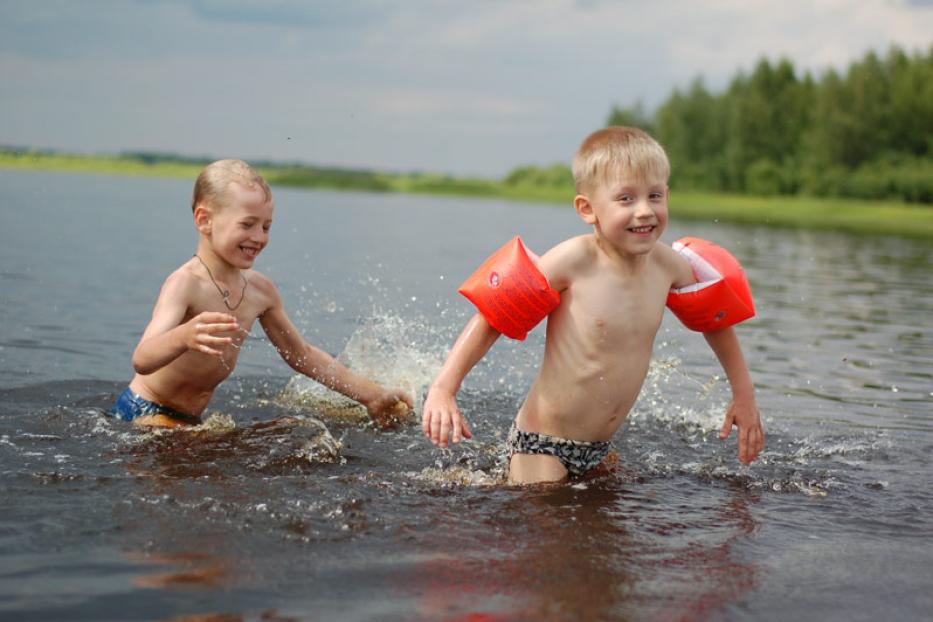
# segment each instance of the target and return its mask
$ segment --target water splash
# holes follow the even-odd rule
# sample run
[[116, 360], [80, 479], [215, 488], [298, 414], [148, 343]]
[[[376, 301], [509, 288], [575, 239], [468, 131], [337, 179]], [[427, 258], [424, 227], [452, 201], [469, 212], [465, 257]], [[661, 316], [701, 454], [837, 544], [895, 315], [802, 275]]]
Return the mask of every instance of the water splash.
[[[384, 386], [399, 388], [409, 393], [415, 402], [415, 414], [420, 413], [427, 387], [443, 363], [436, 351], [436, 346], [427, 344], [426, 339], [429, 335], [423, 323], [388, 314], [377, 314], [367, 320], [353, 333], [337, 359], [355, 372], [372, 379]], [[311, 379], [299, 374], [291, 379], [276, 400], [284, 407], [312, 410], [328, 418], [353, 423], [366, 423], [369, 418], [364, 408], [354, 401], [324, 387]]]
[[412, 479], [427, 483], [434, 486], [439, 485], [443, 487], [478, 487], [502, 485], [506, 483], [505, 469], [501, 469], [497, 472], [487, 472], [480, 469], [472, 469], [462, 466], [448, 466], [446, 467], [427, 467], [418, 472], [413, 472], [408, 474]]
[[718, 430], [722, 424], [725, 402], [720, 399], [719, 389], [721, 384], [718, 376], [713, 375], [703, 383], [681, 370], [681, 361], [675, 357], [652, 359], [638, 401], [627, 419], [633, 427], [647, 420], [663, 424], [690, 434], [708, 434]]

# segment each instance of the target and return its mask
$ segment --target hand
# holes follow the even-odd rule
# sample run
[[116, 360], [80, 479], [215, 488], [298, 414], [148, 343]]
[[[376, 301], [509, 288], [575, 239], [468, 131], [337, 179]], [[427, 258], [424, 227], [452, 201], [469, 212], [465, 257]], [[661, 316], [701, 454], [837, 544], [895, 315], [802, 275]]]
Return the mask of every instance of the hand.
[[459, 409], [453, 394], [441, 388], [432, 387], [428, 394], [424, 405], [422, 426], [424, 434], [436, 445], [443, 447], [448, 447], [448, 439], [452, 438], [452, 442], [458, 443], [464, 438], [469, 439], [473, 437], [466, 420]]
[[739, 456], [740, 461], [747, 465], [756, 459], [764, 447], [764, 434], [760, 418], [760, 414], [754, 399], [734, 399], [727, 410], [724, 423], [720, 432], [720, 439], [724, 440], [730, 435], [733, 425], [738, 426]]
[[230, 314], [217, 312], [202, 312], [184, 324], [184, 343], [189, 350], [193, 350], [221, 358], [223, 354], [219, 348], [235, 344], [232, 337], [217, 337], [216, 334], [241, 330], [236, 318]]
[[370, 416], [380, 428], [386, 429], [395, 427], [405, 419], [413, 409], [413, 403], [410, 396], [399, 390], [384, 391], [375, 399], [364, 404]]

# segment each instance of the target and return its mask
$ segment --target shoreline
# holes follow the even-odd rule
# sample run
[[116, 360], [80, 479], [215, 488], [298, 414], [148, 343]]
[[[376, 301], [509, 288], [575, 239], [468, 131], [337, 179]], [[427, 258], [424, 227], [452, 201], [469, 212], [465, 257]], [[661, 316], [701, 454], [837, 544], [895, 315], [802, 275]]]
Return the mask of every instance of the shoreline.
[[[881, 200], [876, 201], [792, 196], [759, 196], [680, 191], [672, 189], [670, 202], [672, 217], [690, 220], [703, 220], [760, 226], [819, 230], [872, 235], [891, 235], [933, 240], [933, 206]], [[468, 197], [570, 205], [574, 194], [571, 188], [507, 184], [497, 180], [462, 178], [433, 174], [397, 174], [312, 167], [293, 164], [274, 165], [260, 163], [255, 166], [271, 185], [303, 188]], [[45, 171], [74, 173], [195, 179], [205, 163], [200, 161], [168, 160], [149, 163], [137, 158], [114, 156], [91, 156], [51, 153], [0, 151], [0, 169]]]

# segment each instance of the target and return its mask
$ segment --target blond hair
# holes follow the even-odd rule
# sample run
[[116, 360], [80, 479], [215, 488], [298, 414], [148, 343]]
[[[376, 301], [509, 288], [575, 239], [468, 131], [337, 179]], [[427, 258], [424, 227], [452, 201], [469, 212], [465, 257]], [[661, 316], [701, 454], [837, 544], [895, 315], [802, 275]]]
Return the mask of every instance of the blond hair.
[[226, 159], [213, 162], [204, 168], [199, 175], [195, 183], [192, 202], [192, 212], [200, 204], [221, 208], [226, 205], [228, 198], [227, 189], [231, 183], [236, 182], [251, 190], [258, 188], [263, 191], [266, 201], [271, 201], [272, 197], [271, 189], [261, 175], [246, 163], [241, 160], [231, 159]]
[[620, 174], [642, 181], [667, 183], [670, 173], [670, 165], [663, 147], [647, 133], [637, 128], [618, 126], [610, 126], [592, 133], [582, 143], [576, 152], [572, 169], [577, 193], [591, 190], [597, 183], [610, 181], [610, 176]]

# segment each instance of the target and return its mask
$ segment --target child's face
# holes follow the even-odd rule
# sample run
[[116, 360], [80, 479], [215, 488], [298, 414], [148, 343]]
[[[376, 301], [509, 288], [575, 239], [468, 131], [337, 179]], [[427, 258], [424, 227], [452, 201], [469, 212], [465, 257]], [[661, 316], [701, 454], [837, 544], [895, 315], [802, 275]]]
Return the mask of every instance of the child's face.
[[228, 263], [240, 269], [250, 268], [260, 252], [268, 243], [273, 211], [273, 202], [267, 200], [261, 188], [251, 189], [233, 181], [227, 189], [227, 206], [212, 208], [210, 238], [213, 251]]
[[579, 214], [584, 221], [594, 225], [597, 233], [618, 250], [625, 253], [638, 254], [648, 252], [664, 231], [668, 221], [668, 189], [665, 181], [657, 180], [645, 180], [626, 175], [617, 175], [597, 184], [590, 192], [578, 196], [575, 202]]

